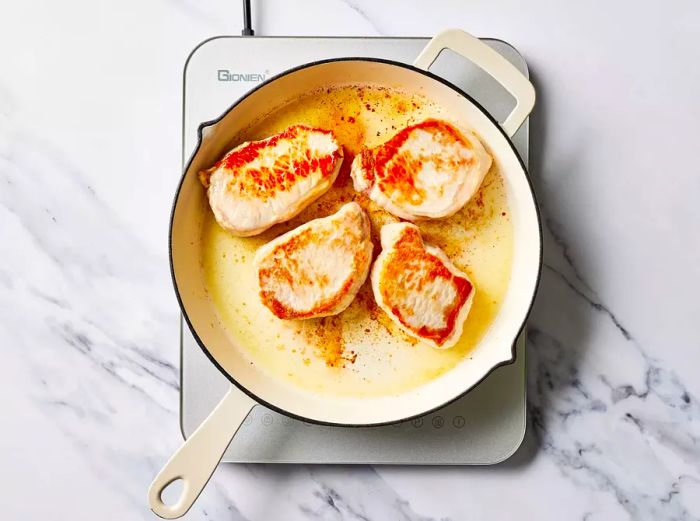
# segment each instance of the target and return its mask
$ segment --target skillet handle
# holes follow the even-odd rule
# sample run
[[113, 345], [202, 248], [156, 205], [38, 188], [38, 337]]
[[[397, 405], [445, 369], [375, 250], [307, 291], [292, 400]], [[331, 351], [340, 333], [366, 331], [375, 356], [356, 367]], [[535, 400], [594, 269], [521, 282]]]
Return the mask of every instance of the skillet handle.
[[415, 67], [428, 70], [443, 49], [449, 49], [474, 63], [500, 83], [516, 99], [516, 105], [512, 112], [501, 125], [508, 136], [512, 137], [520, 127], [533, 109], [535, 102], [535, 91], [533, 85], [520, 71], [501, 55], [477, 38], [464, 31], [457, 29], [451, 29], [442, 32], [433, 37], [413, 63]]
[[[160, 517], [166, 519], [174, 519], [183, 516], [190, 508], [198, 497], [209, 480], [235, 434], [251, 410], [257, 403], [245, 394], [232, 387], [225, 396], [196, 430], [173, 455], [150, 485], [148, 492], [148, 500], [151, 510]], [[163, 491], [171, 484], [179, 479], [183, 481], [182, 493], [174, 504], [166, 506], [161, 497]]]

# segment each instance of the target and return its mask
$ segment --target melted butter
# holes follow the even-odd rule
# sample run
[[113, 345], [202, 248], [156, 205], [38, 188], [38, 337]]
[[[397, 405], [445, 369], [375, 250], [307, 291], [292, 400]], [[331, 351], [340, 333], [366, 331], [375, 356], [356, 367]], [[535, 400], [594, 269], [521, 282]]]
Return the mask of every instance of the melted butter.
[[381, 144], [402, 128], [430, 117], [450, 119], [439, 107], [418, 96], [384, 88], [349, 86], [320, 92], [292, 102], [262, 119], [233, 141], [232, 146], [243, 141], [262, 139], [299, 123], [332, 130], [344, 147], [345, 159], [339, 176], [331, 190], [290, 221], [276, 226], [256, 237], [240, 238], [232, 236], [217, 225], [211, 212], [207, 212], [203, 233], [203, 264], [206, 283], [224, 328], [244, 355], [260, 369], [295, 386], [331, 395], [370, 396], [399, 393], [423, 384], [450, 370], [468, 356], [495, 318], [505, 294], [510, 276], [512, 256], [512, 230], [504, 184], [495, 164], [488, 173], [479, 191], [462, 210], [450, 218], [418, 222], [425, 241], [442, 248], [455, 264], [469, 275], [476, 287], [475, 298], [460, 341], [450, 350], [436, 350], [420, 343], [405, 334], [376, 306], [368, 280], [351, 306], [338, 316], [300, 321], [279, 320], [260, 303], [252, 261], [256, 249], [273, 238], [313, 218], [330, 215], [346, 202], [356, 199], [370, 214], [376, 256], [379, 252], [379, 230], [382, 224], [398, 220], [354, 191], [349, 173], [352, 160], [363, 144], [374, 146]]

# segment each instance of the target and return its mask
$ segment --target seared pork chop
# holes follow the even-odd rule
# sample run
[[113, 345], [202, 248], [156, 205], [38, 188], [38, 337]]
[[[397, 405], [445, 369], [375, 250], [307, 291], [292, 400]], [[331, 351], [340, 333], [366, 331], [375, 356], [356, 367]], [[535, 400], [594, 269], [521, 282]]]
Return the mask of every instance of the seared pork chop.
[[263, 246], [255, 253], [254, 264], [257, 270], [261, 301], [276, 316], [283, 319], [305, 319], [338, 314], [349, 306], [367, 277], [372, 257], [373, 246], [371, 241], [369, 219], [359, 204], [353, 202], [344, 205], [339, 211], [330, 216], [310, 221], [280, 236]]
[[453, 346], [461, 337], [463, 325], [469, 312], [475, 292], [473, 285], [466, 274], [456, 268], [441, 249], [424, 243], [418, 228], [411, 223], [396, 223], [383, 226], [381, 230], [382, 251], [373, 265], [371, 277], [373, 292], [377, 303], [401, 329], [410, 335], [438, 349], [445, 349]]
[[246, 142], [230, 151], [210, 169], [200, 172], [200, 179], [207, 189], [208, 200], [217, 221], [223, 228], [238, 236], [249, 236], [258, 234], [275, 224], [286, 221], [298, 214], [311, 202], [327, 191], [336, 179], [343, 159], [342, 147], [330, 131], [296, 124], [281, 133], [260, 141]]
[[490, 167], [493, 160], [474, 134], [465, 135], [446, 121], [430, 119], [403, 129], [385, 143], [373, 149], [363, 149], [354, 159], [351, 170], [355, 190], [367, 194], [369, 198], [393, 215], [412, 221], [423, 219], [448, 217], [459, 211], [477, 191]]

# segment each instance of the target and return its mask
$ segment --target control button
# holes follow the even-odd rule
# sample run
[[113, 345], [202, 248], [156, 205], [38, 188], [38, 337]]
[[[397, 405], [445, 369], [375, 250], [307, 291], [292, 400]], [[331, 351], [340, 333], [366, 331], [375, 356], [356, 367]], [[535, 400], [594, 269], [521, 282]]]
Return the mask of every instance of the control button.
[[464, 417], [459, 415], [454, 417], [452, 422], [454, 427], [460, 429], [464, 427], [466, 423], [466, 421]]
[[243, 423], [243, 425], [248, 426], [252, 424], [253, 420], [253, 415], [251, 412], [246, 418]]
[[282, 421], [285, 426], [291, 426], [293, 423], [293, 419], [287, 416], [283, 416], [283, 417]]
[[274, 420], [271, 414], [267, 413], [265, 413], [262, 417], [262, 423], [264, 426], [268, 426], [272, 425]]
[[424, 419], [422, 418], [417, 418], [411, 421], [412, 424], [415, 428], [419, 428], [423, 426], [424, 422]]
[[437, 429], [439, 429], [443, 427], [445, 422], [443, 417], [438, 415], [438, 416], [433, 417], [432, 422], [433, 427]]

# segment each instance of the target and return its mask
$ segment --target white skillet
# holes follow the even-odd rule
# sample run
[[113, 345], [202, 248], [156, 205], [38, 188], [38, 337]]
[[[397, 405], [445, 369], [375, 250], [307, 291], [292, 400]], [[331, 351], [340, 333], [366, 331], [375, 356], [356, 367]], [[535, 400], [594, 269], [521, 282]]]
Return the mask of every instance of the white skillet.
[[[404, 421], [444, 406], [469, 391], [495, 369], [514, 360], [514, 343], [525, 323], [535, 295], [541, 267], [541, 227], [534, 195], [527, 173], [510, 139], [529, 115], [535, 103], [535, 91], [529, 80], [504, 58], [478, 39], [460, 30], [448, 30], [434, 37], [411, 66], [392, 61], [368, 58], [344, 58], [308, 63], [267, 80], [238, 101], [217, 120], [203, 124], [199, 130], [199, 144], [185, 170], [175, 198], [170, 225], [170, 258], [173, 281], [182, 313], [196, 340], [210, 360], [238, 389], [232, 388], [207, 418], [166, 464], [150, 486], [148, 498], [151, 509], [160, 517], [172, 519], [185, 514], [206, 485], [231, 440], [252, 408], [259, 403], [279, 412], [308, 422], [344, 426], [372, 426]], [[514, 250], [511, 280], [501, 308], [490, 328], [471, 355], [453, 369], [424, 385], [398, 395], [367, 398], [332, 397], [299, 391], [258, 371], [248, 363], [218, 322], [202, 276], [200, 232], [204, 214], [208, 210], [197, 172], [210, 166], [226, 152], [231, 138], [265, 114], [287, 101], [319, 89], [349, 82], [379, 84], [417, 92], [443, 107], [453, 120], [467, 122], [487, 145], [504, 178], [514, 231]], [[466, 93], [427, 70], [443, 49], [449, 49], [470, 60], [492, 76], [514, 96], [517, 105], [503, 123], [499, 124]], [[167, 505], [160, 498], [164, 489], [179, 478], [183, 480], [183, 490], [175, 504]]]

